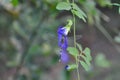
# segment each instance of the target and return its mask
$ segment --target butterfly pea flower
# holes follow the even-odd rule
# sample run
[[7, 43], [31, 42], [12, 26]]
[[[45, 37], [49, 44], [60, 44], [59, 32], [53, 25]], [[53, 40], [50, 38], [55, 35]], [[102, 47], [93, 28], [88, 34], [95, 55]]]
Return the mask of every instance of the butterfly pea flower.
[[68, 40], [67, 35], [69, 31], [69, 28], [65, 27], [59, 27], [58, 30], [58, 46], [61, 48], [60, 53], [61, 59], [60, 57], [61, 62], [66, 63], [69, 61], [69, 57], [67, 51], [68, 44]]
[[67, 49], [68, 45], [68, 40], [67, 42], [68, 39], [67, 38], [68, 30], [64, 27], [59, 27], [58, 30], [58, 46], [63, 49]]
[[60, 53], [60, 61], [63, 63], [68, 63], [69, 59], [69, 56], [66, 50], [61, 50]]
[[68, 20], [67, 19], [68, 23], [64, 28], [63, 26], [59, 27], [57, 32], [58, 34], [58, 46], [62, 49], [60, 51], [60, 55], [61, 57], [60, 58], [61, 62], [66, 63], [69, 61], [69, 56], [67, 52], [68, 44], [68, 36], [67, 38], [68, 32], [69, 32], [71, 27], [73, 23], [72, 24], [72, 20]]

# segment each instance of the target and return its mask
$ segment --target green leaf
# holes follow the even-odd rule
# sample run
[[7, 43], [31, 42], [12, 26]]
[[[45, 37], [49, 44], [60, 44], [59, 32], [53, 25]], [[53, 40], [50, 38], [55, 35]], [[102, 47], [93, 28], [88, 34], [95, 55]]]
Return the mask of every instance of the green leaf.
[[78, 50], [74, 47], [68, 47], [67, 49], [69, 53], [75, 57], [76, 59], [76, 55], [77, 57], [79, 53]]
[[77, 17], [81, 19], [85, 22], [86, 22], [86, 20], [82, 14], [78, 11], [74, 10], [72, 10], [72, 13], [76, 15]]
[[88, 71], [90, 70], [91, 65], [90, 60], [91, 62], [92, 58], [90, 54], [90, 49], [89, 48], [85, 48], [84, 52], [83, 50], [84, 55], [82, 54], [80, 54], [81, 58], [84, 60], [82, 61], [83, 60], [80, 61], [79, 59], [79, 61], [85, 70]]
[[82, 49], [83, 50], [81, 45], [77, 43], [76, 44], [77, 46], [82, 53]]
[[112, 0], [96, 0], [99, 5], [103, 7], [108, 6], [112, 4], [111, 1]]
[[17, 6], [18, 4], [18, 0], [11, 0], [11, 3], [14, 5], [12, 6]]
[[86, 57], [83, 55], [81, 55], [81, 56], [86, 64], [89, 66], [90, 66], [90, 60]]
[[119, 7], [118, 11], [120, 15], [120, 4], [116, 3], [114, 3], [111, 5], [118, 6]]
[[86, 19], [84, 18], [88, 17], [86, 15], [76, 4], [72, 3], [71, 6], [72, 4], [73, 10], [70, 11], [77, 16], [85, 22], [86, 22]]
[[120, 4], [116, 3], [111, 4], [115, 6], [120, 6]]
[[76, 69], [78, 66], [75, 64], [71, 64], [69, 65], [68, 65], [67, 69], [68, 71]]
[[115, 36], [114, 40], [116, 41], [114, 42], [120, 43], [120, 36]]
[[81, 64], [83, 68], [87, 71], [91, 70], [90, 69], [90, 68], [84, 61], [80, 61]]
[[57, 4], [56, 9], [61, 10], [70, 10], [71, 9], [71, 5], [69, 3], [65, 2], [61, 2]]
[[95, 57], [95, 64], [99, 67], [107, 68], [110, 67], [110, 63], [106, 58], [104, 54], [100, 53]]
[[90, 62], [92, 59], [90, 52], [91, 54], [91, 52], [89, 48], [84, 48], [86, 49], [82, 52], [86, 54], [85, 55]]
[[85, 17], [87, 17], [85, 13], [74, 3], [72, 3], [73, 9], [77, 10], [78, 11]]

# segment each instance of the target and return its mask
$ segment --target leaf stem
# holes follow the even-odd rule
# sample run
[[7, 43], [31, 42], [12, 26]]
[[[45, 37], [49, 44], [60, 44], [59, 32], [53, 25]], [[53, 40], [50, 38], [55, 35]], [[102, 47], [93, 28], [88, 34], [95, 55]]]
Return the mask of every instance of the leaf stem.
[[76, 33], [75, 20], [75, 15], [73, 13], [73, 28], [74, 26], [73, 30], [74, 42], [74, 46], [76, 49]]
[[[75, 16], [73, 12], [73, 25], [74, 29], [73, 27], [74, 40], [74, 46], [76, 49], [76, 29], [75, 24], [76, 20], [75, 22]], [[79, 63], [78, 58], [76, 55], [76, 59], [77, 71], [77, 80], [81, 80], [80, 79], [79, 67]], [[74, 5], [74, 0], [72, 1], [73, 3]]]

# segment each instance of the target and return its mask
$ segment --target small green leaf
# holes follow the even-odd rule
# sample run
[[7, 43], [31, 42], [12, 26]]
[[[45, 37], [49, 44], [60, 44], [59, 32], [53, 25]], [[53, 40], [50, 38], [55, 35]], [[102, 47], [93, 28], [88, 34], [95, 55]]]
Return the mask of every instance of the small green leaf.
[[95, 57], [95, 64], [99, 67], [107, 68], [110, 67], [110, 63], [106, 58], [104, 54], [101, 53], [99, 54]]
[[14, 5], [12, 6], [17, 6], [18, 4], [18, 0], [11, 0], [11, 3]]
[[74, 14], [79, 18], [83, 20], [85, 23], [86, 21], [86, 20], [82, 14], [78, 11], [74, 10], [71, 10], [73, 14]]
[[77, 65], [75, 64], [72, 64], [68, 65], [67, 69], [68, 71], [73, 70], [77, 68]]
[[87, 17], [85, 13], [74, 3], [71, 4], [73, 8], [74, 9], [70, 11], [77, 16], [85, 22], [86, 22], [86, 19], [85, 18]]
[[86, 57], [83, 55], [81, 55], [81, 56], [87, 65], [90, 66], [90, 60]]
[[120, 4], [116, 3], [111, 4], [115, 6], [120, 6]]
[[114, 42], [120, 43], [120, 36], [115, 36], [114, 40], [116, 41]]
[[78, 56], [79, 52], [78, 51], [75, 47], [68, 47], [67, 49], [69, 53], [75, 57]]
[[87, 17], [85, 13], [74, 3], [70, 4], [74, 7], [72, 8], [78, 11], [85, 17]]
[[82, 53], [82, 49], [83, 50], [81, 45], [77, 43], [76, 44], [77, 46]]
[[83, 68], [87, 71], [91, 70], [90, 69], [90, 68], [84, 61], [80, 61], [81, 64]]
[[71, 5], [69, 3], [65, 2], [61, 2], [57, 4], [56, 9], [61, 10], [70, 10], [71, 9]]
[[99, 5], [103, 7], [108, 6], [112, 4], [111, 1], [112, 0], [96, 0]]
[[90, 62], [92, 59], [91, 55], [90, 54], [91, 52], [89, 48], [85, 48], [85, 50], [83, 51], [85, 54], [85, 55]]

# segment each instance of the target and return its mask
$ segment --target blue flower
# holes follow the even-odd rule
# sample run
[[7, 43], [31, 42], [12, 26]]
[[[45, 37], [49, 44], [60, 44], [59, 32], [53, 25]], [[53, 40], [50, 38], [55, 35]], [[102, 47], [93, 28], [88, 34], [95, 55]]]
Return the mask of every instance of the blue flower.
[[60, 61], [63, 63], [68, 63], [69, 59], [69, 56], [66, 50], [61, 50], [60, 53]]
[[65, 27], [59, 27], [58, 30], [58, 45], [61, 49], [60, 53], [61, 59], [60, 57], [61, 62], [66, 63], [69, 61], [69, 57], [67, 52], [68, 42], [67, 33], [68, 35], [68, 29]]
[[68, 41], [67, 36], [68, 32], [66, 28], [64, 27], [59, 27], [58, 30], [58, 46], [63, 49], [67, 49], [68, 45]]

